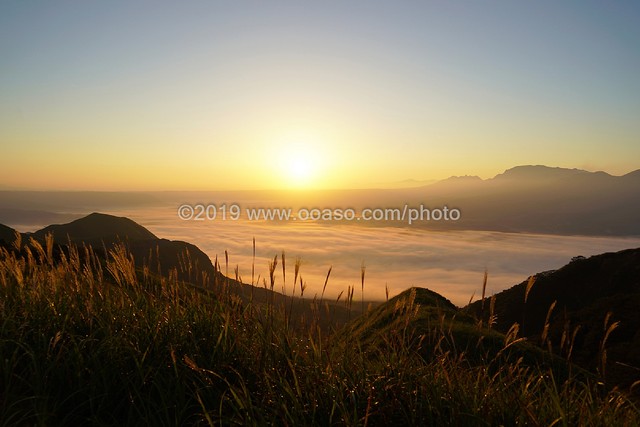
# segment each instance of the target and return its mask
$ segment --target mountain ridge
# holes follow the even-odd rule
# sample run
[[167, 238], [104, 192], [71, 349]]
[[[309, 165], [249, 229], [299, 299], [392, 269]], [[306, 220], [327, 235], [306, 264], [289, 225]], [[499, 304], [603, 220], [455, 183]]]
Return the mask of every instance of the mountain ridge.
[[640, 182], [640, 170], [621, 176], [613, 176], [603, 172], [588, 172], [584, 170], [525, 165], [512, 168], [489, 179], [448, 179], [405, 194], [410, 204], [427, 203], [432, 207], [446, 206], [460, 210], [461, 216], [459, 221], [433, 221], [413, 225], [418, 227], [446, 230], [481, 230], [576, 235], [640, 235]]
[[[494, 313], [496, 320], [496, 329], [505, 333], [515, 322], [519, 324], [523, 335], [532, 341], [541, 343], [544, 330], [557, 351], [563, 351], [557, 344], [575, 332], [573, 347], [573, 359], [586, 369], [595, 369], [601, 342], [606, 329], [605, 320], [610, 316], [610, 324], [619, 320], [619, 325], [611, 334], [608, 340], [608, 369], [611, 381], [628, 386], [640, 379], [640, 336], [637, 332], [640, 328], [640, 313], [637, 309], [640, 304], [640, 248], [604, 253], [586, 258], [577, 256], [569, 263], [559, 269], [534, 275], [535, 279], [527, 295], [528, 279], [494, 295]], [[482, 301], [473, 302], [466, 310], [487, 321], [490, 298], [486, 299], [482, 311]], [[575, 331], [576, 326], [581, 324], [581, 330]]]
[[593, 175], [611, 177], [615, 177], [607, 173], [600, 171], [592, 172], [576, 168], [551, 167], [543, 165], [520, 165], [508, 169], [501, 173], [495, 176], [490, 180], [497, 180], [510, 178], [521, 179], [553, 179], [564, 178], [582, 175], [584, 176]]

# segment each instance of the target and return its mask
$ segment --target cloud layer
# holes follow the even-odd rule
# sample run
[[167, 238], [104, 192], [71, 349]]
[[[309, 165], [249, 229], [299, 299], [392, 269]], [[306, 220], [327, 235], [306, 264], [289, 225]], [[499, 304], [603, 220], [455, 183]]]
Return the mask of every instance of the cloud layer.
[[[128, 216], [160, 237], [193, 242], [213, 259], [217, 256], [224, 272], [225, 249], [229, 255], [229, 275], [238, 266], [239, 273], [245, 282], [251, 282], [252, 252], [252, 238], [256, 239], [255, 279], [268, 277], [268, 262], [285, 251], [287, 264], [286, 293], [292, 293], [293, 267], [296, 256], [302, 259], [301, 274], [307, 285], [305, 296], [320, 295], [328, 269], [332, 268], [325, 296], [334, 299], [349, 286], [355, 286], [354, 298], [360, 298], [360, 269], [363, 262], [366, 267], [364, 299], [385, 299], [385, 285], [392, 296], [412, 286], [426, 287], [440, 293], [457, 305], [465, 305], [473, 295], [480, 297], [485, 268], [489, 271], [488, 294], [508, 288], [524, 280], [531, 274], [561, 267], [577, 255], [587, 256], [640, 246], [640, 238], [564, 236], [469, 231], [439, 232], [405, 228], [382, 228], [347, 225], [234, 221], [180, 221], [172, 208], [155, 208], [111, 212], [117, 215]], [[282, 290], [282, 270], [279, 264], [276, 279], [276, 290]], [[299, 285], [295, 292], [300, 295]]]

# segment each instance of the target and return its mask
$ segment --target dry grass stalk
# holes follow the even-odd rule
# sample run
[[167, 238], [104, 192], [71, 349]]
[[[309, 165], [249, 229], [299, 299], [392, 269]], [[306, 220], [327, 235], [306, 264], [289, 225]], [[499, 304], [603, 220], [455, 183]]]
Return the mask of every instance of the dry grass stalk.
[[488, 279], [488, 271], [489, 270], [485, 269], [484, 274], [482, 289], [481, 306], [481, 311], [484, 312], [484, 306], [485, 300], [486, 290]]
[[557, 301], [558, 300], [554, 300], [554, 301], [550, 306], [547, 313], [546, 318], [541, 337], [541, 344], [544, 348], [545, 343], [549, 344], [548, 345], [549, 350], [551, 350], [551, 343], [547, 341], [550, 324], [550, 318], [553, 311], [556, 305]]
[[366, 267], [363, 260], [361, 267], [361, 297], [362, 313], [366, 312], [365, 311], [364, 308], [364, 289], [365, 277], [365, 273]]
[[528, 298], [529, 294], [536, 280], [536, 276], [530, 276], [526, 287], [525, 294], [524, 302], [526, 305]]

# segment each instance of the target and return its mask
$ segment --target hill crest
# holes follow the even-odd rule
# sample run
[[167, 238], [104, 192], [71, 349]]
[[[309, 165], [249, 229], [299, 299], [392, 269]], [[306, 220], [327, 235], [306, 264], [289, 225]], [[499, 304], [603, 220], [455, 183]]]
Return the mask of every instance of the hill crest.
[[48, 233], [52, 233], [55, 241], [61, 243], [66, 243], [68, 238], [73, 242], [86, 242], [113, 241], [119, 239], [131, 241], [152, 240], [158, 239], [155, 235], [145, 228], [128, 218], [94, 212], [85, 217], [78, 219], [66, 224], [57, 224], [48, 226], [33, 233], [33, 237], [40, 239], [45, 237]]

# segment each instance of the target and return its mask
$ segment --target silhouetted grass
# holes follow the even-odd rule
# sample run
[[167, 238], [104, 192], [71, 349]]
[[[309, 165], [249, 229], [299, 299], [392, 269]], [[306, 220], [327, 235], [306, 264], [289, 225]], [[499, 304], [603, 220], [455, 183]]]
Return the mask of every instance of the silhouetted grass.
[[[571, 374], [561, 379], [552, 367], [525, 360], [530, 351], [515, 332], [506, 336], [482, 328], [474, 318], [457, 315], [439, 297], [414, 289], [358, 317], [344, 328], [319, 327], [332, 314], [327, 303], [303, 300], [299, 304], [312, 304], [311, 317], [295, 316], [292, 304], [254, 304], [227, 292], [229, 287], [213, 292], [179, 282], [175, 273], [162, 278], [151, 273], [151, 268], [136, 269], [131, 256], [123, 245], [110, 248], [108, 260], [100, 260], [90, 248], [70, 248], [54, 261], [51, 238], [43, 246], [34, 241], [13, 250], [0, 248], [0, 419], [3, 425], [228, 425], [512, 425], [636, 425], [639, 412], [620, 392], [603, 390], [596, 379]], [[292, 288], [300, 279], [300, 295], [303, 291], [299, 261], [294, 264]], [[275, 271], [279, 260], [275, 258], [270, 267], [269, 288], [276, 287]], [[343, 301], [349, 308], [353, 302], [353, 286]], [[285, 255], [280, 260], [285, 278]], [[360, 286], [364, 290], [364, 266]]]

